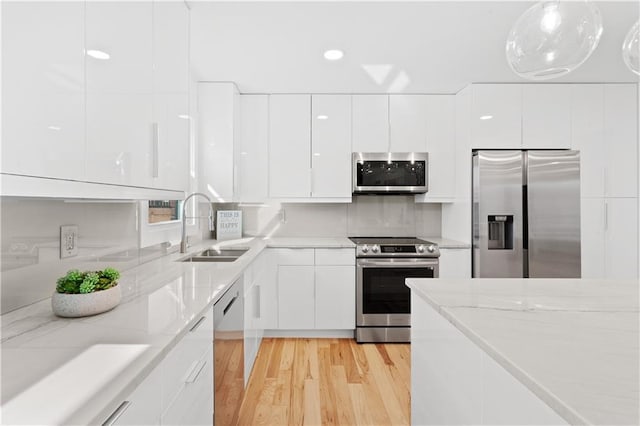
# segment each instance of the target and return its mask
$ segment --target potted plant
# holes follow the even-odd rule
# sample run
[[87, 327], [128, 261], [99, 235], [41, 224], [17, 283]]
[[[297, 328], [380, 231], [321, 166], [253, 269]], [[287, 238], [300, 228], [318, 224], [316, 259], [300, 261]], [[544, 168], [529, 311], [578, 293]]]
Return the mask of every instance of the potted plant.
[[80, 317], [93, 315], [111, 310], [118, 305], [121, 299], [121, 292], [117, 282], [121, 274], [116, 269], [108, 267], [101, 271], [89, 271], [81, 272], [77, 269], [69, 270], [66, 275], [57, 280], [56, 290], [52, 297], [52, 307], [55, 314], [62, 317]]

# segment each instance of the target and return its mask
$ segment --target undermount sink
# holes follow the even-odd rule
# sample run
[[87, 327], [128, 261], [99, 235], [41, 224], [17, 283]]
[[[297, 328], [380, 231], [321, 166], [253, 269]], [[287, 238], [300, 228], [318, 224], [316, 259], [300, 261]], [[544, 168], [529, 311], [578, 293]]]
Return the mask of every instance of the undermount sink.
[[190, 256], [181, 260], [183, 262], [234, 262], [250, 249], [244, 248], [231, 248], [219, 249], [211, 248], [213, 249], [208, 249]]

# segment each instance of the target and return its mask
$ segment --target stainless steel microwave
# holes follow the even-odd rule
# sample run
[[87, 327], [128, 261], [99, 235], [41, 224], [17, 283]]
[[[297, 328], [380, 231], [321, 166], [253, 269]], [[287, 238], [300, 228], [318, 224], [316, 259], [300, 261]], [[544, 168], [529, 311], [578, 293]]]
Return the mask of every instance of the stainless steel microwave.
[[352, 153], [353, 174], [353, 194], [409, 194], [426, 193], [428, 189], [428, 153], [377, 153], [356, 152]]

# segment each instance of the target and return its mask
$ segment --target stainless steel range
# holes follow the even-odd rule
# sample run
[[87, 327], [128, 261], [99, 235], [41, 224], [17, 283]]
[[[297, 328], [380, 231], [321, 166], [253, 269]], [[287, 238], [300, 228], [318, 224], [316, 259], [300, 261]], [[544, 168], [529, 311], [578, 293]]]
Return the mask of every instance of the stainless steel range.
[[350, 238], [356, 245], [357, 270], [356, 279], [356, 341], [360, 343], [367, 342], [410, 342], [410, 290], [405, 284], [406, 278], [438, 278], [440, 251], [435, 243], [415, 238], [381, 238], [363, 237], [361, 238]]

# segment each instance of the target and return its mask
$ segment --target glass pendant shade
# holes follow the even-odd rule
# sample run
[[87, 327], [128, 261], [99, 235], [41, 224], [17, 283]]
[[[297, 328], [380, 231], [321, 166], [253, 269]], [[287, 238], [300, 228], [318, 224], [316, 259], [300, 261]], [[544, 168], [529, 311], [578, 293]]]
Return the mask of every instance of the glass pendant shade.
[[600, 11], [594, 4], [587, 0], [575, 1], [556, 1], [540, 2], [531, 7], [516, 21], [507, 38], [506, 53], [508, 64], [515, 73], [522, 77], [532, 80], [545, 80], [559, 77], [573, 71], [586, 61], [596, 48], [600, 40], [603, 29]]
[[625, 63], [631, 71], [639, 75], [640, 75], [640, 20], [632, 26], [623, 43], [622, 50], [623, 59]]

